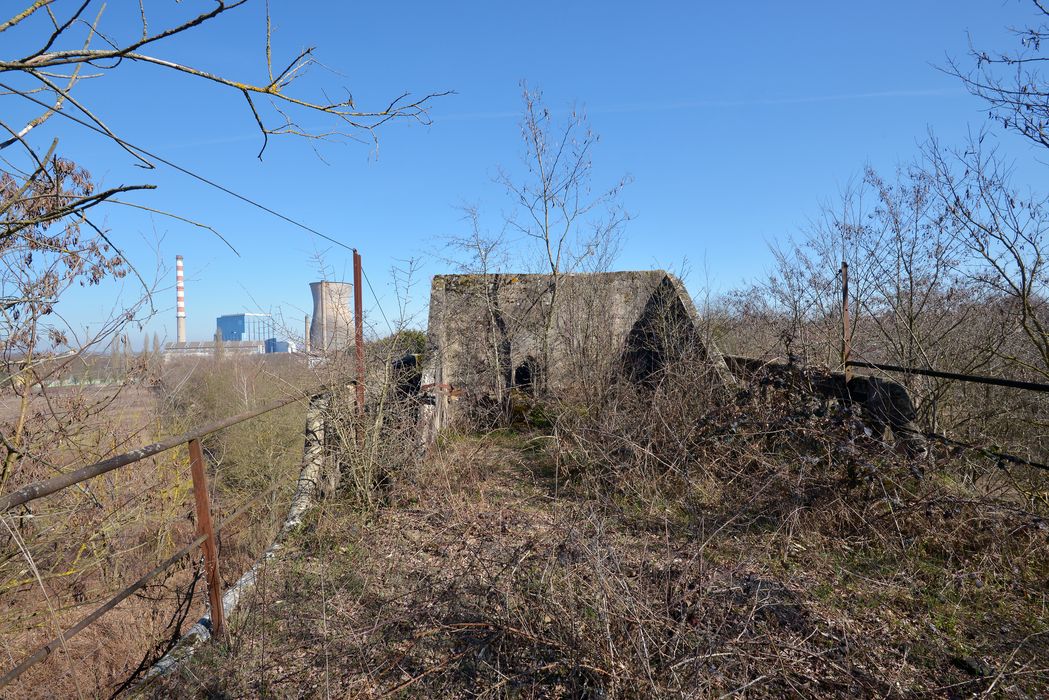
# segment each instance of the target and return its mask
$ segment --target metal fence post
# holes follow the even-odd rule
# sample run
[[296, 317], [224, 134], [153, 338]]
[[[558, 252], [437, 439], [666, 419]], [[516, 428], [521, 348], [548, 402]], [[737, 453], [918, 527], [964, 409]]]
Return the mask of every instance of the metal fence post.
[[365, 366], [363, 328], [363, 316], [362, 263], [360, 254], [354, 248], [353, 253], [354, 319], [356, 374], [356, 399], [358, 416], [362, 416], [364, 411], [365, 393]]
[[842, 371], [847, 382], [851, 378], [852, 373], [849, 361], [851, 358], [851, 343], [849, 301], [848, 268], [847, 262], [843, 260], [841, 265], [842, 297], [841, 307], [842, 323], [841, 360]]
[[363, 448], [364, 440], [365, 379], [365, 367], [363, 325], [363, 275], [361, 257], [355, 248], [353, 254], [354, 327], [354, 338], [356, 373], [355, 394], [355, 437], [358, 448]]
[[225, 624], [221, 585], [218, 569], [218, 550], [212, 521], [207, 479], [203, 455], [199, 440], [191, 439], [188, 444], [191, 462], [191, 467], [197, 522], [198, 534], [206, 537], [201, 545], [205, 561], [205, 567], [211, 616], [213, 638], [223, 638], [225, 633]]

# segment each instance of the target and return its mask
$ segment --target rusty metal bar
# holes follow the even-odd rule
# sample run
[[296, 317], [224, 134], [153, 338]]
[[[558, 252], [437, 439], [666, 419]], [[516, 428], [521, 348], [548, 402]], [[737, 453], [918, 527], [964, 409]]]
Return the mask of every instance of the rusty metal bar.
[[0, 498], [0, 513], [116, 469], [174, 448], [193, 439], [197, 439], [220, 430], [280, 408], [322, 391], [324, 387], [317, 387], [301, 395], [275, 401], [253, 410], [201, 426], [189, 432], [157, 442], [50, 479], [32, 483]]
[[[201, 534], [170, 557], [139, 578], [134, 583], [122, 590], [60, 635], [44, 645], [0, 678], [0, 689], [14, 681], [29, 668], [45, 659], [63, 644], [83, 630], [107, 612], [113, 609], [121, 602], [144, 587], [152, 579], [176, 563], [199, 545], [205, 542], [206, 536]], [[215, 525], [214, 532], [218, 532], [247, 512], [249, 508], [273, 493], [282, 484], [276, 484], [270, 488], [254, 497], [240, 507], [232, 514]]]
[[356, 364], [356, 409], [358, 416], [362, 416], [364, 411], [365, 393], [365, 370], [363, 324], [363, 315], [362, 266], [361, 257], [355, 248], [353, 254], [354, 317], [355, 348]]
[[354, 321], [354, 341], [356, 370], [355, 391], [355, 402], [356, 424], [355, 435], [357, 446], [362, 448], [364, 441], [364, 427], [363, 422], [365, 398], [365, 368], [363, 334], [363, 275], [361, 257], [355, 248], [353, 254]]
[[[876, 363], [849, 359], [847, 363], [849, 367], [869, 369], [890, 372], [907, 373], [966, 382], [999, 386], [1043, 393], [1049, 393], [1049, 384], [977, 375], [973, 375], [895, 365], [886, 363]], [[743, 356], [725, 355], [726, 361], [734, 367], [742, 367], [753, 370], [765, 364], [787, 364], [784, 360], [778, 358], [765, 360]]]
[[205, 563], [205, 569], [211, 614], [213, 636], [220, 639], [224, 637], [225, 629], [225, 621], [222, 600], [221, 580], [218, 569], [218, 548], [213, 527], [207, 477], [203, 455], [199, 440], [194, 439], [189, 442], [189, 448], [198, 533], [205, 537], [202, 547]]
[[1049, 384], [975, 375], [964, 374], [927, 369], [916, 368], [882, 363], [848, 360], [847, 366], [893, 372], [906, 373], [983, 384], [993, 385], [1045, 393], [1049, 393]]
[[185, 556], [206, 538], [201, 535], [189, 543], [180, 550], [95, 610], [83, 618], [73, 626], [43, 646], [0, 678], [0, 690], [16, 679], [30, 667], [43, 660], [67, 641], [87, 627], [104, 614], [114, 608], [121, 602], [145, 586], [149, 581]]
[[[1049, 385], [996, 378], [917, 369], [892, 365], [849, 360], [849, 366], [898, 372], [907, 372], [963, 381], [990, 384], [1040, 392], [1049, 392]], [[935, 439], [953, 446], [980, 452], [985, 456], [1002, 461], [1049, 471], [1049, 465], [977, 445], [956, 440], [935, 432], [924, 432], [926, 438]], [[780, 359], [763, 360], [744, 356], [724, 355], [732, 370], [755, 371], [763, 366], [772, 365], [785, 366], [787, 363]], [[844, 375], [839, 373], [830, 373], [834, 376], [844, 379]]]
[[841, 266], [842, 294], [841, 310], [842, 324], [841, 361], [841, 367], [847, 381], [851, 378], [852, 374], [849, 367], [849, 362], [851, 354], [851, 342], [849, 300], [848, 267], [848, 263], [843, 260]]

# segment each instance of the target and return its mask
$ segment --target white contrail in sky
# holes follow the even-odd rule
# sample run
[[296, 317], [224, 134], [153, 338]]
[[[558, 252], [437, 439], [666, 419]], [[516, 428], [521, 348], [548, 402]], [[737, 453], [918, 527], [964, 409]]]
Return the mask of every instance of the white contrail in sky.
[[[589, 114], [613, 114], [689, 110], [694, 109], [800, 105], [805, 104], [891, 99], [952, 97], [967, 94], [962, 88], [935, 88], [933, 89], [893, 90], [841, 94], [775, 97], [760, 97], [736, 99], [711, 99], [629, 103], [588, 107], [581, 103], [580, 109]], [[157, 147], [172, 150], [257, 140], [262, 138], [254, 124], [245, 126], [243, 133], [200, 140], [168, 144]], [[476, 121], [518, 118], [522, 112], [518, 110], [484, 112], [470, 112], [447, 114], [433, 113], [431, 117], [434, 123], [457, 121]], [[570, 110], [566, 108], [550, 110], [555, 114], [567, 114]]]
[[[731, 107], [768, 106], [885, 99], [944, 97], [960, 96], [967, 93], [959, 88], [938, 88], [934, 89], [895, 90], [829, 95], [823, 95], [729, 99], [685, 100], [669, 102], [651, 102], [629, 103], [618, 105], [602, 105], [584, 108], [589, 114], [670, 111], [707, 107]], [[498, 111], [437, 115], [433, 117], [434, 121], [458, 121], [511, 118], [520, 116], [520, 111]], [[555, 113], [566, 112], [569, 110], [550, 110]]]

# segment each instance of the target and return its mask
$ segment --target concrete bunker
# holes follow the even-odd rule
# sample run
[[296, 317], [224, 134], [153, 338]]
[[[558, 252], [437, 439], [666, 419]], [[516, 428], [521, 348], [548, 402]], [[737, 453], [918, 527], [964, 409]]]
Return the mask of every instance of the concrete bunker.
[[584, 369], [602, 364], [617, 367], [633, 382], [658, 382], [661, 370], [686, 353], [699, 351], [719, 381], [729, 386], [735, 382], [718, 348], [703, 335], [699, 316], [682, 282], [664, 270], [561, 275], [557, 281], [557, 301], [550, 312], [554, 281], [549, 274], [438, 275], [432, 279], [427, 358], [422, 381], [423, 390], [432, 392], [423, 423], [424, 435], [431, 440], [464, 409], [455, 394], [477, 403], [502, 401], [511, 390], [530, 393], [568, 389]]

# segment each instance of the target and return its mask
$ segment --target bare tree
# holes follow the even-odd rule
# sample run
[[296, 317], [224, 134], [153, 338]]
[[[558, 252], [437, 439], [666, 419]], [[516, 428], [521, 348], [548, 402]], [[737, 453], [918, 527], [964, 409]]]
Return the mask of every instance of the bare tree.
[[1038, 23], [1012, 31], [1018, 42], [1018, 47], [1013, 51], [994, 52], [970, 46], [970, 58], [976, 65], [966, 69], [954, 60], [949, 61], [947, 71], [959, 78], [970, 92], [986, 102], [990, 116], [1007, 130], [1015, 132], [1041, 146], [1049, 148], [1049, 78], [1041, 71], [1049, 58], [1044, 54], [1043, 43], [1049, 40], [1049, 6], [1042, 0], [1031, 0]]
[[[262, 139], [261, 157], [270, 135], [294, 135], [315, 138], [368, 135], [374, 139], [376, 129], [388, 121], [401, 118], [428, 121], [425, 105], [434, 95], [414, 99], [404, 92], [376, 110], [359, 109], [349, 91], [343, 99], [315, 98], [294, 93], [292, 86], [317, 64], [314, 47], [308, 47], [275, 69], [272, 41], [272, 24], [266, 3], [265, 30], [260, 40], [260, 54], [266, 70], [266, 80], [255, 82], [242, 80], [165, 58], [154, 50], [176, 37], [216, 21], [246, 5], [252, 0], [213, 0], [211, 10], [197, 14], [184, 14], [181, 20], [155, 22], [148, 14], [144, 4], [128, 5], [110, 11], [102, 1], [67, 2], [37, 1], [0, 24], [0, 33], [25, 31], [37, 39], [35, 49], [26, 55], [0, 60], [1, 95], [39, 106], [45, 102], [43, 110], [19, 128], [3, 123], [11, 138], [0, 143], [0, 149], [24, 142], [24, 137], [56, 115], [69, 115], [62, 110], [70, 109], [92, 128], [104, 133], [149, 167], [153, 166], [143, 154], [112, 131], [93, 108], [73, 94], [79, 82], [87, 77], [98, 78], [120, 70], [125, 63], [145, 64], [169, 72], [181, 73], [243, 94], [249, 114], [259, 128]], [[327, 127], [315, 131], [297, 125], [295, 111], [324, 114], [332, 119]], [[119, 27], [140, 24], [139, 35], [121, 41]], [[86, 68], [94, 72], [89, 76], [81, 72]]]
[[840, 281], [838, 274], [842, 260], [850, 261], [850, 289], [853, 305], [867, 304], [870, 291], [871, 270], [866, 251], [869, 234], [867, 202], [871, 195], [869, 186], [862, 182], [846, 187], [837, 203], [823, 207], [821, 215], [810, 224], [800, 237], [772, 246], [774, 266], [767, 279], [735, 294], [733, 305], [749, 338], [744, 342], [746, 352], [773, 352], [778, 344], [790, 356], [833, 365], [837, 356], [837, 343], [840, 338]]
[[485, 384], [490, 384], [494, 391], [494, 398], [501, 411], [505, 411], [511, 378], [510, 337], [511, 331], [508, 327], [508, 321], [499, 305], [498, 297], [501, 280], [501, 273], [505, 273], [510, 264], [510, 252], [505, 227], [496, 235], [483, 227], [479, 210], [475, 205], [463, 205], [464, 221], [469, 223], [469, 231], [463, 235], [449, 237], [447, 244], [454, 257], [453, 263], [462, 273], [478, 275], [480, 283], [477, 290], [483, 296], [486, 310], [486, 327], [478, 330], [483, 338], [486, 360], [481, 371], [489, 375]]
[[[109, 124], [108, 103], [94, 102], [85, 82], [121, 85], [132, 96], [136, 77], [160, 83], [181, 76], [193, 87], [231, 93], [244, 99], [244, 119], [259, 128], [260, 158], [271, 136], [294, 136], [315, 141], [342, 137], [375, 143], [378, 128], [394, 119], [428, 122], [426, 107], [433, 96], [397, 95], [373, 109], [358, 106], [348, 91], [300, 79], [318, 65], [312, 47], [282, 58], [274, 45], [268, 3], [258, 0], [211, 0], [201, 3], [170, 3], [163, 13], [154, 14], [148, 3], [107, 3], [102, 0], [24, 0], [0, 17], [0, 376], [0, 494], [126, 450], [163, 429], [151, 411], [107, 411], [125, 388], [128, 370], [138, 371], [125, 333], [151, 315], [154, 286], [143, 271], [149, 261], [129, 260], [120, 247], [120, 232], [106, 230], [100, 212], [116, 206], [162, 214], [180, 222], [209, 228], [181, 212], [164, 211], [141, 196], [156, 187], [148, 181], [101, 187], [90, 171], [95, 166], [65, 158], [57, 135], [73, 131], [102, 136], [114, 151], [146, 170], [176, 166], [133, 142]], [[23, 649], [42, 609], [40, 598], [59, 603], [48, 618], [57, 633], [88, 600], [104, 600], [108, 585], [121, 582], [111, 559], [155, 540], [157, 559], [165, 557], [180, 524], [171, 511], [182, 506], [185, 483], [178, 471], [156, 462], [135, 472], [138, 484], [87, 484], [53, 501], [35, 504], [23, 515], [3, 514], [4, 534], [0, 536], [0, 589], [24, 614], [7, 616], [2, 627], [4, 649]], [[259, 10], [257, 78], [230, 75], [220, 68], [206, 68], [221, 51], [197, 43], [194, 66], [172, 58], [180, 42], [193, 40], [204, 27], [245, 20], [252, 5]], [[109, 319], [85, 332], [63, 317], [61, 301], [79, 288], [125, 277], [138, 280], [139, 290], [116, 301]], [[104, 367], [106, 347], [113, 353], [101, 388], [58, 393], [75, 362], [87, 368]], [[120, 534], [129, 517], [152, 531], [133, 546]], [[142, 488], [160, 500], [162, 508], [126, 507]], [[26, 582], [26, 568], [40, 573]], [[318, 128], [300, 126], [307, 119]]]
[[527, 174], [519, 180], [502, 170], [497, 178], [513, 199], [518, 211], [508, 221], [510, 227], [538, 243], [543, 268], [550, 274], [549, 292], [542, 302], [546, 321], [543, 331], [541, 365], [548, 369], [550, 339], [560, 279], [563, 274], [603, 266], [616, 255], [623, 226], [630, 217], [618, 202], [619, 194], [630, 178], [624, 178], [607, 190], [593, 192], [591, 153], [598, 140], [582, 110], [573, 108], [563, 122], [558, 123], [550, 109], [543, 102], [542, 92], [521, 82], [524, 111], [520, 126], [525, 147], [524, 162]]
[[976, 137], [962, 150], [948, 151], [933, 140], [926, 148], [929, 172], [935, 180], [936, 193], [945, 208], [956, 236], [969, 254], [967, 273], [984, 288], [988, 299], [1004, 302], [1014, 316], [1016, 325], [1027, 341], [1024, 348], [1004, 347], [999, 352], [1011, 365], [1024, 368], [1049, 379], [1049, 309], [1046, 304], [1049, 291], [1049, 196], [1022, 193], [1012, 185], [1007, 168], [993, 149], [984, 149], [982, 137]]
[[[0, 23], [4, 49], [0, 49], [0, 101], [5, 107], [0, 122], [0, 207], [0, 339], [8, 377], [23, 375], [37, 365], [37, 354], [67, 347], [70, 355], [78, 355], [118, 337], [127, 323], [153, 311], [149, 303], [151, 286], [121, 251], [113, 235], [96, 220], [92, 210], [103, 204], [157, 212], [157, 208], [120, 197], [156, 188], [149, 183], [98, 188], [87, 169], [60, 156], [58, 139], [40, 138], [51, 121], [61, 119], [104, 136], [148, 170], [163, 162], [109, 128], [99, 105], [90, 104], [78, 88], [85, 79], [96, 82], [127, 73], [130, 63], [150, 66], [162, 73], [190, 76], [201, 84], [238, 92], [245, 98], [247, 118], [257, 124], [262, 142], [260, 158], [271, 136], [292, 135], [313, 139], [366, 136], [374, 140], [379, 126], [395, 118], [428, 122], [426, 107], [433, 94], [414, 99], [405, 92], [376, 109], [359, 109], [350, 93], [339, 100], [300, 92], [298, 80], [317, 64], [312, 46], [282, 62], [275, 58], [268, 2], [261, 4], [266, 22], [259, 37], [259, 57], [266, 79], [252, 82], [165, 58], [162, 48], [202, 27], [244, 15], [251, 0], [214, 0], [205, 12], [176, 11], [161, 19], [150, 16], [145, 4], [108, 5], [100, 0], [36, 0]], [[68, 289], [130, 274], [137, 276], [142, 286], [142, 299], [120, 310], [90, 337], [81, 337], [53, 311], [57, 302]], [[18, 429], [6, 436], [5, 479], [19, 450]], [[298, 127], [299, 114], [320, 115], [326, 122], [319, 130]], [[19, 385], [33, 387], [48, 378], [34, 375]], [[184, 222], [200, 225], [175, 212], [158, 212]], [[134, 36], [127, 36], [128, 25], [141, 28]], [[17, 123], [11, 120], [22, 114], [32, 115]], [[51, 372], [63, 367], [49, 362]]]
[[[850, 307], [853, 313], [850, 336], [853, 359], [956, 371], [994, 373], [1002, 370], [1001, 361], [1015, 345], [1001, 294], [987, 287], [985, 261], [974, 259], [966, 238], [960, 234], [935, 173], [917, 163], [887, 178], [868, 167], [859, 183], [845, 191], [839, 204], [824, 209], [823, 216], [796, 242], [774, 248], [775, 268], [768, 281], [734, 296], [738, 337], [733, 341], [742, 353], [767, 352], [779, 341], [789, 354], [830, 366], [838, 365], [837, 344], [841, 331], [839, 262], [844, 259], [850, 263]], [[903, 379], [916, 400], [923, 422], [934, 429], [945, 423], [955, 427], [987, 417], [982, 406], [960, 406], [961, 399], [948, 395], [957, 385], [909, 375]]]

